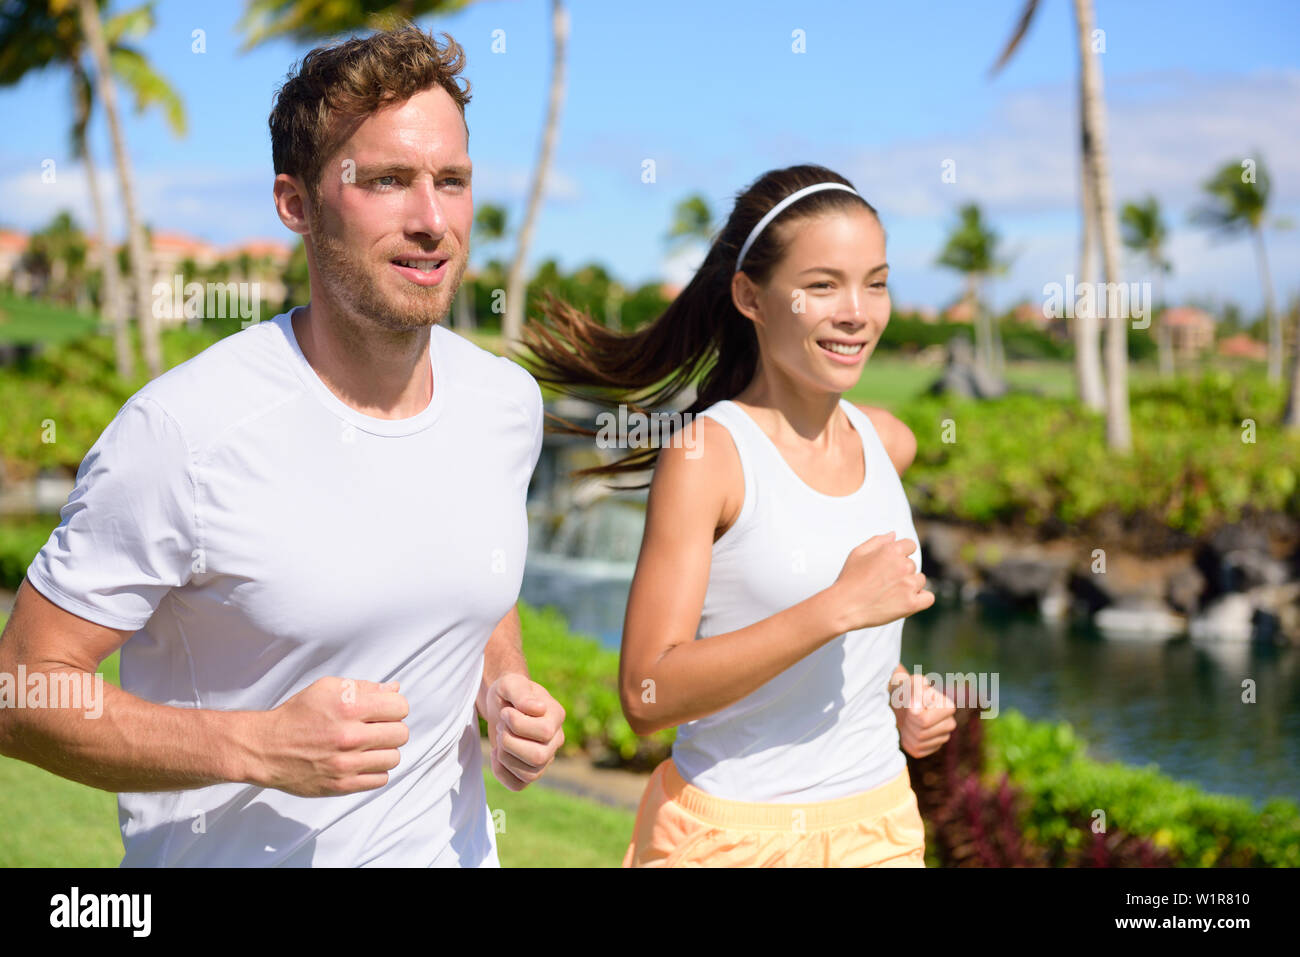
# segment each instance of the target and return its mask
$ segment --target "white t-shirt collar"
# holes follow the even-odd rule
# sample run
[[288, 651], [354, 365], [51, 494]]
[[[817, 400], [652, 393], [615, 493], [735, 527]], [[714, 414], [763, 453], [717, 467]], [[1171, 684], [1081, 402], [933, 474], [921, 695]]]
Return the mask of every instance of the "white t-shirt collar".
[[438, 343], [442, 329], [435, 325], [431, 330], [429, 346], [433, 391], [429, 404], [420, 412], [413, 416], [401, 419], [384, 419], [370, 416], [360, 412], [338, 398], [319, 377], [306, 358], [293, 330], [292, 317], [303, 306], [298, 306], [275, 317], [272, 321], [280, 331], [289, 349], [295, 370], [309, 391], [333, 413], [358, 429], [376, 435], [392, 437], [410, 435], [428, 428], [436, 421], [446, 404], [447, 381], [442, 368]]

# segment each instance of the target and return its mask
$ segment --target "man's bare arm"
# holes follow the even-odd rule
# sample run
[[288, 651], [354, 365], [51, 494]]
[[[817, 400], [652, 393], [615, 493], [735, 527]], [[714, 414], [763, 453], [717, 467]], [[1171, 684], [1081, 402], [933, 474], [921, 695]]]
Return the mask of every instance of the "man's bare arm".
[[[163, 706], [137, 697], [101, 680], [103, 699], [97, 704], [98, 718], [85, 708], [0, 708], [0, 752], [83, 784], [110, 791], [148, 791], [193, 788], [221, 782], [245, 780], [250, 759], [248, 742], [255, 712], [224, 712]], [[100, 626], [72, 614], [52, 603], [24, 579], [19, 589], [12, 614], [0, 638], [0, 673], [16, 681], [20, 664], [27, 674], [70, 674], [79, 684], [95, 673], [101, 661], [126, 642], [132, 633]]]
[[[330, 796], [383, 787], [410, 735], [403, 723], [409, 708], [395, 685], [331, 677], [319, 679], [271, 711], [225, 711], [172, 707], [148, 701], [101, 681], [103, 697], [94, 718], [83, 708], [0, 708], [0, 754], [26, 761], [74, 781], [108, 791], [170, 791], [234, 781], [277, 789], [302, 796]], [[27, 674], [69, 674], [79, 681], [94, 673], [102, 660], [126, 642], [132, 633], [97, 625], [61, 609], [24, 580], [18, 592], [12, 614], [0, 638], [0, 675], [17, 676], [20, 664]]]
[[486, 719], [487, 715], [486, 695], [493, 683], [504, 673], [517, 673], [530, 676], [522, 648], [521, 627], [517, 603], [496, 626], [485, 648], [483, 675], [476, 701], [477, 712]]

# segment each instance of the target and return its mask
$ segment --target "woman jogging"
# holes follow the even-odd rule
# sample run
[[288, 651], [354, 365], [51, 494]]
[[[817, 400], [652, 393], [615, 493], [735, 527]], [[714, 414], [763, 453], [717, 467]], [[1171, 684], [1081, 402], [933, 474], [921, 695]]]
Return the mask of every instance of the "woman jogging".
[[642, 800], [624, 866], [924, 866], [924, 830], [900, 745], [917, 758], [940, 748], [954, 727], [952, 702], [900, 665], [902, 619], [931, 606], [909, 507], [899, 477], [916, 451], [912, 432], [885, 410], [861, 408], [841, 397], [855, 386], [890, 317], [884, 234], [875, 210], [842, 176], [820, 166], [804, 165], [767, 172], [741, 194], [696, 275], [660, 318], [628, 336], [611, 332], [559, 301], [547, 302], [544, 324], [529, 324], [524, 334], [535, 378], [578, 396], [599, 388], [636, 400], [637, 410], [661, 405], [699, 377], [691, 419], [662, 448], [644, 448], [584, 473], [614, 475], [653, 468], [643, 543], [628, 601], [620, 663], [623, 712], [638, 735], [677, 726], [672, 757], [655, 769]]

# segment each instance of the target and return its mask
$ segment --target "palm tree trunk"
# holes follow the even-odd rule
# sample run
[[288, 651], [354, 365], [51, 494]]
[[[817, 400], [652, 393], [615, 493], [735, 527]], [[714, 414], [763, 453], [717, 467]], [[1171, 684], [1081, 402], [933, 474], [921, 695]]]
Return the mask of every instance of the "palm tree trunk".
[[[1005, 355], [1000, 332], [1000, 320], [997, 313], [990, 306], [987, 310], [988, 321], [991, 334], [991, 348], [993, 360], [993, 367], [995, 376], [1001, 379], [1005, 372]], [[984, 295], [982, 287], [982, 296]]]
[[[1091, 0], [1074, 0], [1081, 53], [1081, 66], [1083, 82], [1083, 113], [1085, 120], [1085, 159], [1093, 169], [1094, 202], [1101, 239], [1106, 283], [1119, 283], [1119, 234], [1117, 218], [1113, 205], [1107, 149], [1106, 117], [1100, 65], [1090, 46], [1094, 20]], [[1106, 344], [1107, 404], [1107, 439], [1109, 449], [1128, 453], [1132, 444], [1127, 385], [1127, 315], [1109, 315]]]
[[1283, 414], [1283, 424], [1290, 431], [1300, 431], [1300, 300], [1296, 300], [1294, 306], [1287, 311], [1287, 316], [1293, 318], [1292, 329], [1292, 348], [1295, 354], [1290, 370], [1290, 378], [1287, 403]]
[[141, 329], [146, 365], [152, 379], [162, 373], [161, 345], [157, 326], [151, 306], [151, 262], [142, 227], [136, 214], [133, 179], [117, 108], [116, 94], [110, 71], [108, 51], [98, 11], [94, 0], [78, 0], [81, 24], [95, 63], [98, 87], [111, 133], [122, 199], [129, 230], [132, 269], [134, 273], [136, 309]]
[[568, 14], [561, 0], [552, 0], [553, 62], [548, 108], [538, 160], [534, 173], [524, 219], [518, 235], [518, 245], [508, 274], [503, 334], [507, 349], [519, 339], [525, 308], [526, 288], [525, 265], [533, 228], [541, 200], [558, 133], [559, 116], [564, 97], [565, 77], [565, 53], [569, 29]]
[[1163, 269], [1158, 261], [1154, 266], [1155, 272], [1156, 300], [1151, 307], [1156, 330], [1160, 376], [1164, 379], [1171, 379], [1174, 375], [1174, 368], [1173, 357], [1168, 332], [1161, 315], [1164, 298], [1163, 292], [1164, 286]]
[[965, 275], [966, 287], [963, 301], [969, 304], [970, 308], [972, 329], [974, 337], [974, 363], [977, 369], [988, 372], [985, 329], [977, 292], [977, 276], [975, 272], [970, 272]]
[[475, 325], [474, 316], [474, 305], [472, 288], [469, 281], [463, 281], [457, 292], [455, 303], [454, 319], [457, 330], [463, 333], [473, 331]]
[[1275, 307], [1270, 272], [1266, 255], [1262, 230], [1255, 226], [1252, 230], [1255, 243], [1264, 297], [1264, 304], [1269, 333], [1268, 379], [1270, 383], [1280, 382], [1283, 362], [1282, 328], [1281, 319]]
[[[1074, 323], [1076, 376], [1079, 401], [1087, 408], [1098, 413], [1105, 410], [1104, 382], [1100, 357], [1098, 332], [1094, 298], [1090, 297], [1089, 301], [1095, 308], [1076, 310]], [[1083, 107], [1082, 82], [1081, 78], [1079, 100], [1081, 140], [1080, 160], [1082, 219], [1083, 227], [1079, 283], [1096, 284], [1096, 215], [1092, 170], [1086, 154], [1087, 128]]]
[[98, 176], [88, 143], [83, 143], [81, 157], [85, 167], [89, 193], [98, 235], [103, 277], [103, 311], [112, 328], [116, 370], [119, 377], [127, 381], [134, 376], [134, 357], [129, 331], [117, 258], [109, 237], [104, 209], [98, 185]]

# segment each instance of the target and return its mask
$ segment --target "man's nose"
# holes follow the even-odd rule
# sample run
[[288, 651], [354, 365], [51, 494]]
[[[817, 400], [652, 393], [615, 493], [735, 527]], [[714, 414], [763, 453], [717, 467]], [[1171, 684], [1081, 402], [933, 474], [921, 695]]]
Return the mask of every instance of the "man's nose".
[[407, 234], [425, 234], [438, 241], [447, 232], [447, 219], [441, 207], [440, 198], [432, 180], [421, 177], [414, 181], [407, 193], [406, 221], [405, 226]]

